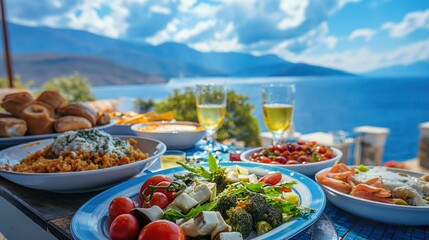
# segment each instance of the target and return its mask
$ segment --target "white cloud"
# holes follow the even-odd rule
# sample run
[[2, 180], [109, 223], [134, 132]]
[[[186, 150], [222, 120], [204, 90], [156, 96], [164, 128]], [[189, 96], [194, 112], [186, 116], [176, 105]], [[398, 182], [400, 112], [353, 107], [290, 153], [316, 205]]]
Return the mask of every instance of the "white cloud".
[[370, 41], [376, 33], [377, 32], [373, 30], [368, 28], [364, 28], [355, 30], [349, 35], [348, 40], [351, 41], [356, 40], [354, 39], [362, 38], [366, 41]]
[[429, 29], [429, 8], [424, 11], [417, 11], [406, 14], [400, 23], [387, 22], [382, 25], [382, 29], [387, 30], [389, 33], [390, 37], [394, 38], [398, 38], [403, 37], [419, 29]]
[[171, 14], [171, 12], [169, 8], [162, 6], [158, 5], [154, 5], [149, 8], [149, 12], [154, 13], [163, 14], [167, 15]]
[[277, 24], [277, 27], [281, 30], [283, 30], [299, 26], [305, 19], [305, 12], [308, 6], [308, 0], [282, 0], [280, 3], [280, 9], [285, 13], [286, 17]]
[[164, 29], [160, 31], [156, 34], [155, 35], [148, 38], [145, 40], [148, 42], [155, 45], [158, 45], [164, 42], [171, 41], [169, 40], [173, 39], [174, 34], [178, 31], [178, 27], [181, 23], [181, 21], [179, 19], [175, 18], [171, 21], [170, 21]]
[[[112, 1], [108, 3], [104, 3], [102, 1], [86, 1], [78, 5], [66, 14], [64, 16], [67, 20], [67, 27], [84, 30], [98, 34], [114, 38], [118, 38], [127, 31], [128, 24], [126, 20], [129, 13], [127, 8], [116, 1]], [[110, 10], [110, 14], [99, 14], [99, 8], [104, 4]]]
[[329, 28], [327, 23], [323, 22], [316, 28], [297, 38], [285, 40], [275, 45], [269, 52], [274, 54], [278, 54], [282, 55], [282, 52], [290, 52], [295, 54], [311, 52], [315, 47], [319, 47], [325, 45], [328, 49], [332, 49], [336, 46], [338, 42], [338, 38], [329, 34]]
[[180, 42], [185, 42], [191, 38], [192, 37], [196, 36], [204, 31], [205, 31], [215, 26], [216, 22], [215, 20], [207, 20], [209, 21], [199, 22], [190, 28], [183, 29], [176, 33], [174, 37], [175, 41]]
[[348, 50], [341, 52], [331, 52], [328, 54], [309, 56], [311, 55], [298, 55], [288, 52], [283, 52], [283, 55], [286, 59], [298, 62], [304, 62], [332, 68], [345, 70], [354, 73], [360, 73], [370, 71], [378, 68], [399, 65], [405, 65], [429, 59], [429, 39], [399, 47], [390, 51], [378, 52], [372, 51], [365, 47], [361, 48]]
[[186, 12], [194, 6], [197, 1], [198, 0], [180, 0], [179, 10], [183, 12]]
[[233, 51], [235, 52], [239, 51], [243, 49], [243, 45], [239, 43], [238, 39], [235, 36], [235, 38], [228, 40], [212, 40], [201, 42], [190, 44], [190, 48], [191, 47], [203, 52], [209, 52], [213, 51], [220, 52], [229, 52]]

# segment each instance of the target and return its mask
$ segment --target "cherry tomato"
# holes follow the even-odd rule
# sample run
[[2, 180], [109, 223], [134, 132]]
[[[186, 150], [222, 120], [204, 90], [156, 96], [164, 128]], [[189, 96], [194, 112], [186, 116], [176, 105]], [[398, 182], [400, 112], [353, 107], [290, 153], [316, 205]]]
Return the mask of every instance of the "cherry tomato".
[[262, 182], [269, 185], [274, 185], [280, 182], [282, 178], [282, 174], [280, 172], [276, 172], [274, 173], [268, 174], [258, 180], [260, 182]]
[[115, 240], [135, 240], [139, 233], [139, 224], [137, 218], [131, 214], [121, 214], [114, 219], [110, 226], [110, 232], [109, 230], [110, 238], [110, 239]]
[[126, 214], [130, 213], [131, 210], [135, 208], [135, 204], [130, 198], [122, 196], [114, 198], [109, 205], [109, 211], [108, 209], [109, 215], [109, 219], [112, 221], [118, 216], [122, 214]]
[[289, 160], [285, 163], [288, 164], [298, 164], [300, 163], [296, 160], [295, 160], [291, 159], [293, 160]]
[[[174, 199], [174, 192], [168, 192], [167, 189], [158, 189], [154, 192], [159, 192], [165, 194], [168, 199], [169, 203], [171, 203]], [[171, 182], [167, 181], [163, 181], [159, 183], [155, 186], [169, 186]]]
[[290, 192], [293, 190], [289, 187], [282, 187], [279, 189], [283, 192]]
[[287, 162], [287, 158], [286, 158], [283, 156], [277, 156], [275, 160], [280, 163], [283, 164], [285, 164]]
[[163, 209], [168, 206], [169, 202], [168, 197], [164, 194], [160, 192], [155, 192], [149, 204], [147, 204], [147, 202], [143, 200], [142, 205], [143, 208], [148, 208], [152, 206], [156, 205]]
[[[141, 204], [144, 200], [141, 195], [144, 190], [150, 185], [155, 186], [159, 183], [163, 181], [167, 181], [171, 183], [173, 180], [169, 177], [165, 175], [155, 175], [147, 179], [141, 187], [139, 193], [139, 197]], [[150, 191], [148, 190], [147, 189], [145, 193], [149, 192], [150, 195]]]
[[176, 224], [167, 220], [158, 220], [150, 223], [143, 228], [140, 232], [139, 237], [138, 235], [138, 240], [161, 240], [159, 239], [166, 240], [186, 240], [186, 236], [183, 229], [181, 228]]
[[271, 163], [272, 160], [270, 159], [271, 158], [266, 157], [262, 158], [261, 162], [264, 163]]

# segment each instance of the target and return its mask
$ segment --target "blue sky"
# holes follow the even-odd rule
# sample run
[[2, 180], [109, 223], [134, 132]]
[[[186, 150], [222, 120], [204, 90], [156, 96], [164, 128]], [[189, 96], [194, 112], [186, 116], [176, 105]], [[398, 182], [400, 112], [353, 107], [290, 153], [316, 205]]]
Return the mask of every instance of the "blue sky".
[[360, 73], [383, 67], [408, 64], [429, 59], [429, 0], [423, 0], [200, 0], [40, 0], [36, 1], [20, 0], [6, 0], [8, 11], [8, 18], [15, 23], [31, 26], [46, 26], [84, 30], [108, 37], [157, 45], [166, 42], [180, 42], [200, 51], [244, 52], [257, 55], [273, 53], [291, 62], [304, 62], [344, 70], [355, 73]]

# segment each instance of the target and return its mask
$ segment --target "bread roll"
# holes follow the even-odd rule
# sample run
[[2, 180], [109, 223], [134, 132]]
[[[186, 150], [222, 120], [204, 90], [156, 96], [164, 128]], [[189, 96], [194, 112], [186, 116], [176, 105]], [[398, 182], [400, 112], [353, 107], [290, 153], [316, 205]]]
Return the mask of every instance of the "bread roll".
[[28, 130], [28, 134], [31, 135], [48, 134], [54, 131], [53, 127], [54, 119], [54, 112], [52, 108], [48, 105], [42, 102], [36, 101], [30, 104], [23, 110], [22, 115], [22, 119], [26, 120]]
[[55, 110], [60, 107], [65, 103], [65, 99], [56, 91], [52, 90], [47, 90], [41, 93], [41, 95], [36, 99], [49, 105]]
[[1, 107], [3, 107], [6, 111], [10, 113], [14, 116], [17, 117], [21, 117], [21, 114], [24, 108], [34, 101], [34, 99], [32, 95], [27, 92], [17, 92], [19, 93], [14, 93], [6, 95], [2, 100]]
[[13, 137], [22, 136], [26, 134], [27, 128], [26, 122], [24, 120], [16, 118], [0, 118], [0, 137]]
[[67, 116], [69, 115], [74, 116], [78, 116], [86, 118], [94, 127], [96, 124], [97, 116], [97, 112], [87, 104], [80, 102], [74, 102], [76, 103], [71, 103], [68, 105], [59, 109], [58, 112], [61, 116]]
[[97, 122], [96, 120], [97, 125], [105, 125], [109, 123], [110, 121], [110, 117], [109, 113], [105, 112], [99, 112], [97, 118]]
[[57, 133], [58, 132], [63, 132], [75, 130], [87, 129], [92, 127], [92, 124], [85, 118], [77, 116], [65, 116], [56, 120], [54, 127]]

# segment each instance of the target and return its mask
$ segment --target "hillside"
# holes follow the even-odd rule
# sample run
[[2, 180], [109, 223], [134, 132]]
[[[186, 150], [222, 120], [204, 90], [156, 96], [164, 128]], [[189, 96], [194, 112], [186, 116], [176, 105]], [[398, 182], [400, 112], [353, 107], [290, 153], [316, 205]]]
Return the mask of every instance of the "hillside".
[[422, 61], [407, 65], [399, 65], [383, 68], [378, 69], [368, 72], [364, 73], [364, 75], [368, 76], [372, 76], [403, 77], [416, 77], [429, 76], [429, 60], [424, 60], [426, 61]]
[[[157, 83], [168, 82], [165, 78], [144, 74], [135, 70], [121, 66], [111, 61], [97, 57], [86, 56], [82, 55], [60, 54], [29, 54], [25, 55], [15, 55], [13, 59], [14, 65], [14, 72], [19, 75], [20, 75], [21, 79], [34, 81], [34, 85], [39, 86], [44, 82], [58, 76], [69, 75], [78, 72], [88, 78], [88, 79], [93, 86], [108, 85], [118, 85], [123, 84], [125, 80], [136, 84]], [[4, 68], [0, 68], [0, 74], [5, 75]], [[4, 64], [4, 58], [0, 57], [0, 64]]]

